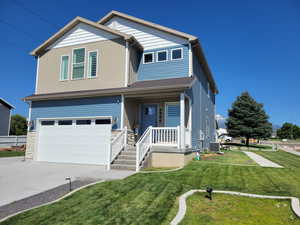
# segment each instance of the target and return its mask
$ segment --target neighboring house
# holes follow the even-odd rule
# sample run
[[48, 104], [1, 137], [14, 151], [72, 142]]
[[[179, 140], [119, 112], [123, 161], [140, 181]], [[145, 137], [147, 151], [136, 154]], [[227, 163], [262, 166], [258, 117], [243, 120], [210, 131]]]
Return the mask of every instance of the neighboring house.
[[8, 136], [9, 134], [10, 129], [11, 111], [14, 107], [6, 101], [4, 99], [0, 98], [0, 136]]
[[42, 161], [100, 164], [115, 168], [138, 169], [147, 162], [154, 166], [172, 166], [185, 163], [187, 159], [192, 157], [191, 150], [200, 150], [209, 147], [209, 143], [215, 141], [215, 96], [218, 91], [197, 37], [136, 18], [113, 10], [98, 22], [93, 22], [80, 17], [74, 19], [31, 53], [37, 60], [36, 90], [34, 94], [23, 99], [30, 104], [29, 117], [30, 125], [28, 135], [26, 157]]

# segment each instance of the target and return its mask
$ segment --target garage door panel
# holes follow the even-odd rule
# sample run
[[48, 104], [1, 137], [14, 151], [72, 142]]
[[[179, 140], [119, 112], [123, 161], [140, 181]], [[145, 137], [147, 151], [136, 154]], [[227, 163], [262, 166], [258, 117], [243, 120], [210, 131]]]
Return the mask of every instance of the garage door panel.
[[110, 150], [111, 130], [111, 124], [91, 125], [76, 125], [71, 125], [39, 126], [38, 149], [38, 161], [61, 162], [95, 164], [107, 164], [108, 154]]

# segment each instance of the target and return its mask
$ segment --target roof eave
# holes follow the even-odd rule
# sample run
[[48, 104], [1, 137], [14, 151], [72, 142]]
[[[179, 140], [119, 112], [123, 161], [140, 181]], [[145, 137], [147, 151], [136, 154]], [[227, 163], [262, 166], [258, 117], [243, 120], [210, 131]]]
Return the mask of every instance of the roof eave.
[[103, 30], [107, 32], [123, 38], [125, 39], [123, 40], [132, 40], [136, 42], [137, 42], [135, 38], [133, 36], [122, 33], [116, 30], [114, 30], [110, 28], [81, 17], [77, 16], [71, 21], [52, 36], [42, 44], [29, 53], [33, 56], [37, 56], [40, 54], [48, 47], [52, 44], [54, 43], [66, 33], [72, 29], [77, 25], [80, 23], [84, 23], [91, 26], [95, 27], [95, 28]]
[[181, 37], [186, 39], [191, 42], [197, 40], [197, 37], [183, 32], [179, 31], [166, 27], [150, 22], [146, 21], [142, 19], [131, 16], [114, 10], [113, 10], [110, 12], [98, 21], [98, 23], [103, 25], [108, 21], [115, 16], [118, 16], [132, 21], [138, 23], [140, 23], [149, 27], [151, 27], [173, 35]]

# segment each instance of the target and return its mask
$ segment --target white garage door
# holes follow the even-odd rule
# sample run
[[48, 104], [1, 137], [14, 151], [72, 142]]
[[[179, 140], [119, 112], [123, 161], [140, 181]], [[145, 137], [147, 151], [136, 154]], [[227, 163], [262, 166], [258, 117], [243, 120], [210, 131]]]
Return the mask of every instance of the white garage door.
[[94, 164], [107, 164], [110, 150], [111, 132], [111, 123], [110, 119], [105, 119], [57, 119], [53, 120], [49, 119], [39, 121], [38, 136], [38, 142], [37, 159], [38, 161], [59, 162], [73, 163]]

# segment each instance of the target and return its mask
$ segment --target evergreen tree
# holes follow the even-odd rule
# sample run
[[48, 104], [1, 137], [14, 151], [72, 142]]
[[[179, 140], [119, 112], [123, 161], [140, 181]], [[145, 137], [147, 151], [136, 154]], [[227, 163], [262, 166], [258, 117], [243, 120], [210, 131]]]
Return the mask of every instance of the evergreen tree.
[[281, 128], [277, 130], [277, 136], [282, 139], [293, 139], [300, 138], [300, 128], [298, 126], [291, 123], [287, 123], [287, 122], [283, 124]]
[[27, 131], [27, 123], [26, 118], [20, 115], [16, 114], [11, 117], [10, 130], [10, 135], [26, 135]]
[[270, 137], [272, 132], [272, 125], [268, 121], [268, 116], [265, 112], [263, 108], [263, 104], [258, 103], [250, 96], [248, 92], [243, 92], [241, 95], [237, 97], [236, 101], [232, 104], [232, 108], [228, 112], [229, 115], [226, 123], [227, 129], [228, 134], [233, 137], [245, 137], [247, 146], [249, 145], [249, 139], [254, 138], [258, 139]]

